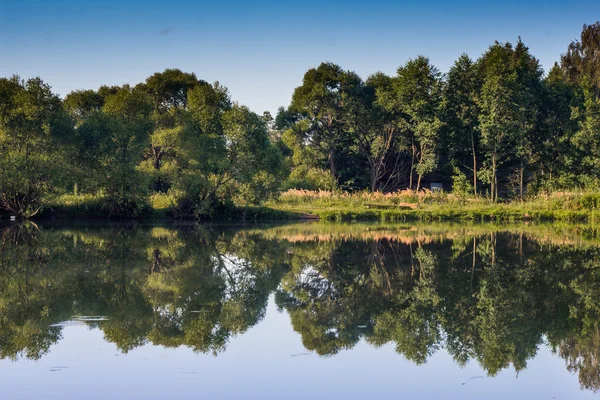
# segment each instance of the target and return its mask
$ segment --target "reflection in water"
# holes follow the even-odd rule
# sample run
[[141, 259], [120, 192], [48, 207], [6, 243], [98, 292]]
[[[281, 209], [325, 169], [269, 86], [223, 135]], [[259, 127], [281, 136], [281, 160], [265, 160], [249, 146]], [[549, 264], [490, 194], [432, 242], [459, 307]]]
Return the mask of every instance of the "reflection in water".
[[535, 355], [539, 346], [547, 342], [564, 361], [568, 370], [578, 374], [582, 388], [600, 389], [600, 236], [592, 227], [584, 227], [396, 226], [302, 224], [268, 228], [219, 229], [195, 226], [169, 227], [40, 228], [29, 224], [5, 227], [0, 234], [0, 358], [41, 358], [61, 337], [62, 323], [76, 317], [100, 331], [124, 353], [146, 343], [170, 347], [187, 346], [196, 351], [217, 354], [225, 350], [229, 339], [262, 321], [269, 296], [273, 293], [278, 307], [287, 312], [306, 349], [328, 356], [351, 348], [362, 339], [377, 347], [392, 342], [397, 352], [416, 363], [422, 363], [443, 346], [461, 366], [474, 359], [492, 376], [511, 365], [520, 372]]

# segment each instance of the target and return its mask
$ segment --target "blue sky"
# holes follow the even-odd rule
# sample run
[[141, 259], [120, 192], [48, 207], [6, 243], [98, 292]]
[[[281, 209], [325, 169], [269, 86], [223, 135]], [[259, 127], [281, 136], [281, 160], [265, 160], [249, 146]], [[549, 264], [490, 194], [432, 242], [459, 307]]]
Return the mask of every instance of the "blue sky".
[[584, 23], [590, 24], [600, 19], [600, 1], [582, 0], [576, 2], [558, 1], [457, 1], [450, 3], [435, 0], [406, 2], [382, 0], [358, 1], [283, 1], [181, 0], [177, 1], [137, 0], [104, 1], [68, 0], [41, 1], [21, 0], [0, 0], [0, 77], [18, 74], [23, 77], [40, 76], [62, 96], [75, 89], [95, 89], [103, 84], [136, 84], [153, 73], [168, 68], [180, 68], [210, 82], [217, 80], [229, 88], [234, 100], [247, 105], [256, 112], [275, 111], [280, 105], [288, 105], [294, 88], [299, 85], [306, 70], [324, 61], [334, 62], [365, 77], [377, 71], [393, 74], [398, 66], [419, 55], [426, 55], [443, 73], [463, 51], [476, 59], [494, 40], [515, 42], [519, 34], [547, 71], [566, 49], [570, 41], [578, 38]]

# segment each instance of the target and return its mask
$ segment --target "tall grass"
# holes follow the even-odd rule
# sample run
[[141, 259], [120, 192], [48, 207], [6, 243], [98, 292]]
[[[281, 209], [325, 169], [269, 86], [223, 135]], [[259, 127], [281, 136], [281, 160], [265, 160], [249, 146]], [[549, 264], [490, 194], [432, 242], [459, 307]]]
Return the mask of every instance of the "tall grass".
[[278, 200], [268, 203], [270, 207], [283, 210], [313, 214], [323, 219], [334, 220], [371, 220], [394, 221], [419, 220], [495, 220], [499, 221], [532, 220], [600, 221], [600, 193], [592, 192], [558, 192], [547, 194], [531, 195], [524, 199], [514, 199], [495, 204], [483, 196], [466, 196], [448, 192], [423, 190], [418, 192], [407, 190], [389, 193], [371, 192], [347, 193], [328, 191], [289, 190], [281, 194]]
[[310, 204], [323, 207], [332, 206], [344, 206], [348, 207], [355, 206], [396, 206], [400, 207], [405, 206], [413, 208], [418, 205], [443, 204], [450, 204], [478, 203], [482, 204], [490, 202], [487, 199], [480, 197], [465, 198], [448, 192], [424, 190], [419, 191], [405, 190], [387, 193], [377, 192], [370, 192], [364, 191], [351, 193], [345, 192], [299, 190], [292, 189], [282, 193], [276, 203], [285, 204]]

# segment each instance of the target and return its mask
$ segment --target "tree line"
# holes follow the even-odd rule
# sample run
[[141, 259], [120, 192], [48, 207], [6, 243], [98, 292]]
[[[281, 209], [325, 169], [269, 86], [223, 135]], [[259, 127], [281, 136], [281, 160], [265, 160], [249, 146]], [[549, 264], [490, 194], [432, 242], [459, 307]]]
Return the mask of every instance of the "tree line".
[[527, 190], [549, 190], [598, 187], [600, 116], [600, 62], [596, 54], [600, 49], [600, 22], [583, 28], [581, 40], [572, 42], [559, 62], [545, 75], [538, 61], [520, 39], [515, 45], [495, 42], [477, 61], [462, 54], [446, 74], [442, 74], [426, 57], [420, 56], [399, 67], [394, 77], [378, 72], [363, 80], [355, 73], [332, 63], [324, 63], [306, 73], [302, 85], [295, 90], [289, 108], [280, 108], [275, 122], [291, 152], [291, 184], [313, 189], [339, 186], [351, 190], [391, 191], [401, 189], [420, 190], [426, 182], [438, 181], [450, 186], [454, 175], [468, 176], [474, 194], [486, 194], [495, 202], [500, 196], [517, 195], [522, 197]]
[[51, 92], [50, 87], [38, 78], [25, 81], [17, 77], [0, 79], [0, 207], [20, 216], [33, 216], [40, 210], [45, 196], [69, 193], [98, 196], [102, 206], [110, 215], [131, 216], [141, 213], [152, 202], [166, 202], [175, 214], [182, 215], [210, 213], [219, 205], [235, 201], [255, 203], [274, 193], [283, 172], [281, 151], [269, 138], [266, 121], [246, 107], [231, 101], [228, 91], [218, 83], [210, 84], [191, 74], [173, 68], [150, 76], [145, 82], [134, 86], [104, 86], [96, 90], [80, 90], [69, 93], [63, 100]]
[[17, 76], [0, 79], [0, 208], [18, 216], [32, 216], [39, 212], [49, 197], [70, 194], [93, 197], [110, 216], [134, 216], [149, 208], [167, 208], [172, 215], [212, 215], [222, 207], [258, 204], [287, 188], [392, 191], [403, 189], [420, 190], [436, 180], [449, 189], [454, 179], [468, 180], [473, 195], [486, 195], [493, 201], [512, 196], [522, 197], [529, 192], [583, 188], [597, 189], [600, 185], [600, 64], [600, 23], [584, 26], [580, 40], [574, 41], [546, 75], [521, 39], [515, 44], [495, 42], [477, 61], [462, 55], [444, 75], [423, 55], [399, 67], [394, 77], [378, 72], [365, 79], [328, 62], [306, 72], [302, 85], [295, 89], [290, 105], [273, 117], [267, 112], [261, 116], [234, 102], [224, 86], [203, 81], [192, 74], [171, 68], [153, 75], [137, 86], [104, 86], [96, 90], [77, 90], [60, 99], [40, 78], [23, 80]]

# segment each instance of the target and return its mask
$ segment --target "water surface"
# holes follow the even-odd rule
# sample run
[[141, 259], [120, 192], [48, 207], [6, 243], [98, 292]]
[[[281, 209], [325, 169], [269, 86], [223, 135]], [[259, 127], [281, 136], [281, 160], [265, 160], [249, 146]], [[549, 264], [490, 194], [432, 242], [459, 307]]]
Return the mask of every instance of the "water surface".
[[593, 226], [391, 225], [342, 225], [316, 223], [264, 227], [115, 225], [101, 226], [6, 225], [0, 230], [0, 398], [14, 399], [249, 398], [406, 398], [419, 399], [592, 398], [600, 385], [600, 237]]

